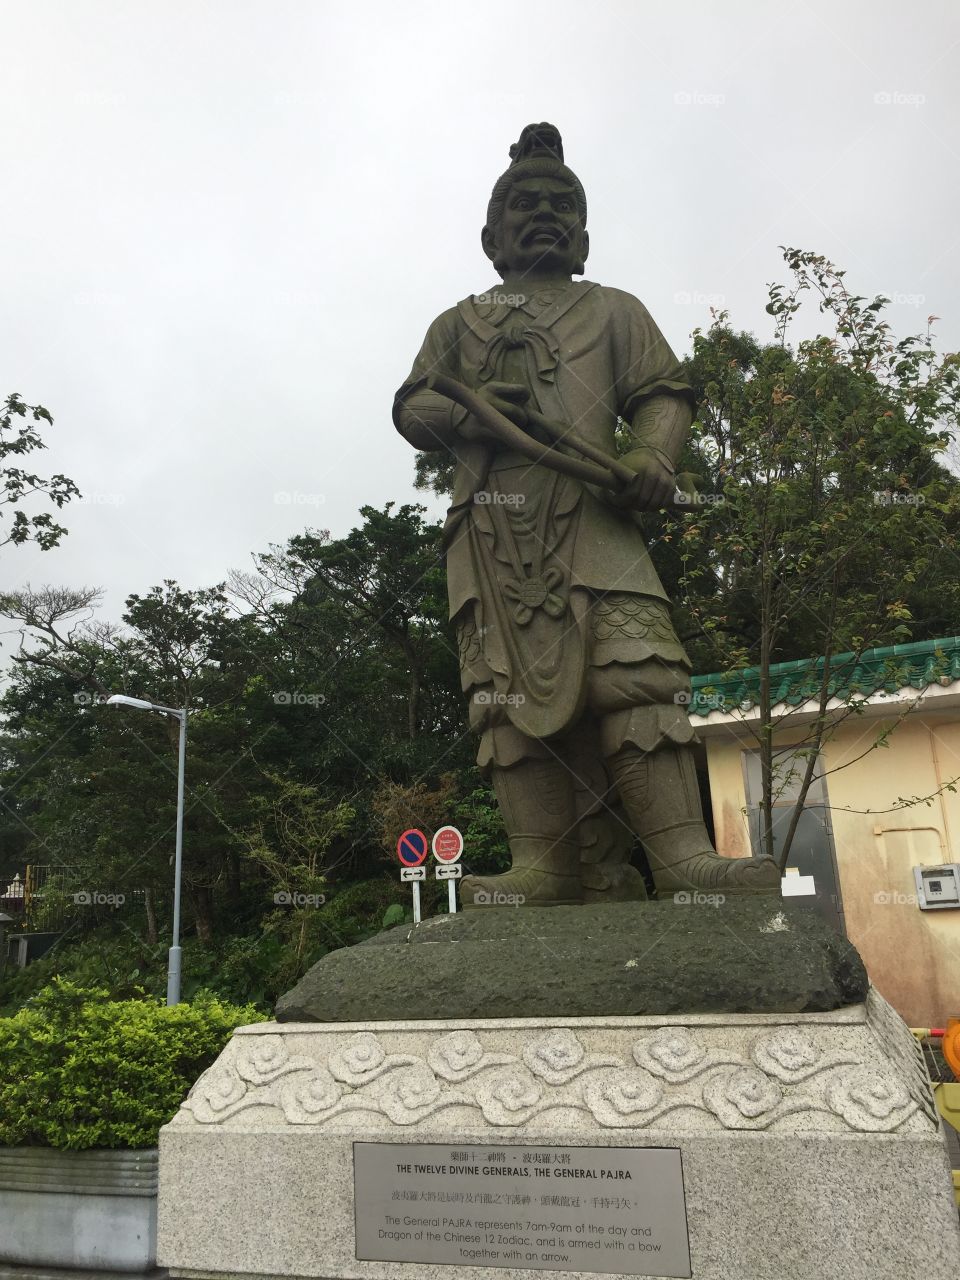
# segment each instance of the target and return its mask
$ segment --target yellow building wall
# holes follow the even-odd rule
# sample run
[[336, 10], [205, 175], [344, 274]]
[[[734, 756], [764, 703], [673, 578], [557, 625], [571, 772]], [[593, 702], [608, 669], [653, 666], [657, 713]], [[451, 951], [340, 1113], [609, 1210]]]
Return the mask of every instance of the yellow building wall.
[[715, 838], [718, 851], [727, 856], [745, 857], [751, 854], [749, 829], [744, 810], [746, 806], [745, 783], [740, 742], [732, 738], [711, 738], [706, 743], [707, 763]]
[[[898, 800], [931, 795], [960, 775], [960, 722], [915, 716], [896, 726], [886, 748], [869, 749], [883, 722], [863, 717], [851, 718], [824, 747], [823, 756], [840, 891], [848, 936], [860, 952], [873, 983], [910, 1025], [941, 1026], [947, 1017], [960, 1015], [960, 910], [919, 911], [913, 867], [960, 860], [960, 781], [954, 794], [945, 790], [930, 803], [891, 811]], [[707, 740], [707, 760], [718, 850], [729, 855], [744, 856], [750, 853], [741, 743], [731, 738]], [[796, 739], [796, 732], [782, 734], [782, 743]]]

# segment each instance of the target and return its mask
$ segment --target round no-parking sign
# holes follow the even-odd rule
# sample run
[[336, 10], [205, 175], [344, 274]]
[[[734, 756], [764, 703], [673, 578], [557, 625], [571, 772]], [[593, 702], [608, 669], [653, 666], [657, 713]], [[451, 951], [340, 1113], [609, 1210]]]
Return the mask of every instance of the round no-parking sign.
[[428, 844], [426, 835], [420, 829], [408, 829], [400, 837], [397, 844], [397, 854], [402, 865], [408, 867], [416, 867], [423, 863], [427, 856]]
[[463, 853], [464, 843], [462, 834], [456, 827], [448, 825], [441, 828], [435, 833], [432, 843], [432, 850], [435, 857], [440, 863], [449, 864], [457, 862]]

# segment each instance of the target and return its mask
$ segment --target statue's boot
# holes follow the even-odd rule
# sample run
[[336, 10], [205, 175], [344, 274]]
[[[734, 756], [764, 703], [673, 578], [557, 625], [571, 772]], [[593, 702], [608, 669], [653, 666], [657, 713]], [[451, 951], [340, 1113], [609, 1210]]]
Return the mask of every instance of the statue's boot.
[[601, 808], [584, 816], [578, 824], [577, 831], [581, 862], [580, 868], [585, 903], [608, 902], [645, 901], [649, 897], [643, 876], [630, 862], [635, 843], [634, 833], [619, 801], [614, 797], [608, 797]]
[[682, 891], [702, 891], [725, 894], [780, 894], [780, 870], [772, 858], [725, 858], [715, 852], [703, 819], [692, 749], [666, 745], [650, 754], [628, 745], [609, 761], [622, 799], [635, 832], [644, 845], [659, 896]]
[[557, 840], [535, 836], [520, 835], [509, 838], [513, 865], [507, 872], [490, 876], [469, 876], [462, 879], [460, 890], [461, 904], [464, 910], [489, 906], [548, 906], [581, 904], [583, 900], [579, 861], [580, 853], [578, 844], [573, 839]]
[[492, 768], [493, 786], [509, 840], [512, 862], [511, 870], [498, 875], [465, 877], [461, 883], [461, 903], [465, 909], [492, 905], [535, 906], [579, 904], [583, 901], [572, 777], [558, 759], [527, 758], [507, 767]]

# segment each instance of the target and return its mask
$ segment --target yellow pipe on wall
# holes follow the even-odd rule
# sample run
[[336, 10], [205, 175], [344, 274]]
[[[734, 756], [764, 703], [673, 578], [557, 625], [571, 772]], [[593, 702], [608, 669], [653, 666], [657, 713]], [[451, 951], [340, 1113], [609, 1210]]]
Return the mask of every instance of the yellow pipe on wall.
[[[939, 1113], [947, 1124], [960, 1133], [960, 1083], [950, 1082], [942, 1082], [933, 1086], [934, 1094]], [[953, 1184], [956, 1203], [960, 1208], [960, 1170], [953, 1170]]]

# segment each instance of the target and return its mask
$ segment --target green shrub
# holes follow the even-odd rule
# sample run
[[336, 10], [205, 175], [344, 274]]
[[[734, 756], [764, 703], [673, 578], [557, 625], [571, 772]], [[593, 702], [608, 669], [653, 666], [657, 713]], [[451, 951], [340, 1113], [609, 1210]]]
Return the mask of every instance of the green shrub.
[[487, 875], [507, 871], [511, 864], [508, 840], [499, 809], [490, 788], [484, 784], [474, 788], [454, 808], [454, 820], [464, 836], [464, 851], [463, 858], [464, 874]]
[[[409, 885], [401, 885], [398, 877], [380, 873], [377, 877], [329, 890], [327, 904], [319, 909], [276, 909], [265, 915], [247, 934], [226, 934], [207, 944], [189, 935], [182, 940], [182, 994], [188, 1002], [201, 990], [213, 991], [225, 1002], [253, 1004], [268, 1014], [279, 996], [293, 986], [307, 968], [330, 950], [352, 945], [377, 932], [389, 904], [401, 900], [408, 909], [411, 899]], [[116, 922], [107, 921], [81, 941], [66, 937], [50, 952], [20, 969], [8, 963], [0, 984], [0, 1017], [13, 1015], [58, 976], [85, 988], [106, 988], [113, 1001], [149, 996], [162, 998], [167, 986], [168, 940], [150, 945]], [[424, 885], [425, 911], [446, 908], [429, 898], [433, 888]], [[298, 927], [306, 919], [306, 947], [297, 955]]]
[[403, 905], [396, 903], [392, 903], [387, 909], [383, 916], [382, 925], [382, 929], [388, 929], [400, 924], [404, 923], [407, 914]]
[[[278, 997], [293, 986], [308, 968], [330, 951], [360, 943], [383, 929], [412, 920], [410, 885], [400, 882], [397, 867], [367, 879], [329, 888], [326, 904], [318, 908], [277, 908], [264, 915], [247, 933], [224, 934], [207, 944], [190, 935], [182, 940], [182, 994], [188, 1003], [205, 990], [227, 1003], [253, 1005], [268, 1017]], [[168, 941], [150, 945], [118, 922], [108, 920], [78, 942], [67, 936], [52, 950], [21, 970], [8, 963], [0, 984], [0, 1020], [35, 1002], [40, 992], [58, 978], [84, 989], [104, 989], [113, 1001], [162, 999], [167, 985]], [[430, 878], [420, 886], [424, 918], [447, 911], [447, 884]], [[503, 870], [510, 862], [506, 852], [499, 862], [482, 853], [469, 870]], [[492, 828], [491, 811], [481, 804], [477, 811]]]
[[172, 1118], [191, 1086], [220, 1053], [236, 1026], [264, 1020], [255, 1007], [228, 1005], [209, 993], [201, 993], [190, 1003], [168, 1008], [152, 999], [110, 1000], [106, 988], [86, 989], [58, 978], [12, 1017], [0, 1019], [0, 1145], [41, 1145], [76, 1150], [91, 1148], [138, 1148], [155, 1146], [160, 1127]]

